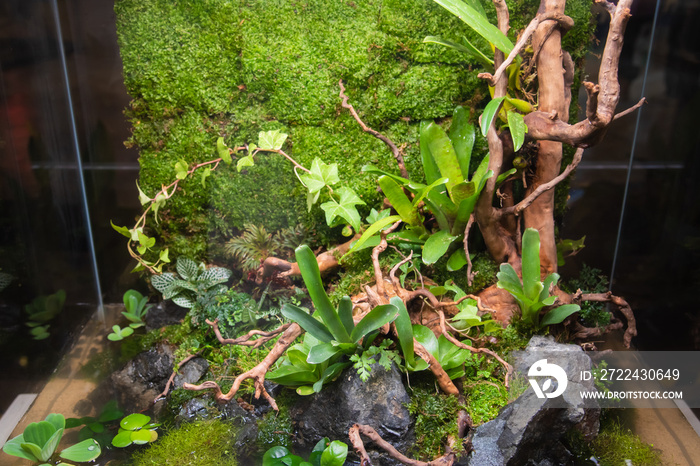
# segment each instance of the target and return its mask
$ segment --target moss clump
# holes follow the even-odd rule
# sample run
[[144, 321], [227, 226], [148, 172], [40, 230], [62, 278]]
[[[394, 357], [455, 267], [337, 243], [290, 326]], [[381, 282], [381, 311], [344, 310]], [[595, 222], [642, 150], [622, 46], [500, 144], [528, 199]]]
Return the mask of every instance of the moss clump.
[[276, 398], [280, 409], [279, 412], [270, 411], [264, 415], [262, 419], [258, 421], [258, 430], [257, 445], [260, 452], [264, 452], [274, 446], [283, 446], [291, 450], [292, 437], [294, 433], [291, 419], [286, 402], [286, 394]]
[[418, 460], [429, 461], [443, 454], [448, 435], [458, 439], [458, 428], [457, 424], [458, 412], [462, 407], [455, 396], [450, 396], [435, 392], [435, 388], [418, 384], [410, 391], [411, 401], [407, 407], [411, 415], [415, 417], [415, 429], [416, 441], [412, 453]]
[[501, 383], [493, 381], [481, 381], [466, 387], [466, 397], [467, 409], [475, 425], [480, 425], [494, 419], [502, 408], [508, 404], [509, 400], [508, 391]]
[[234, 445], [238, 429], [228, 423], [219, 420], [185, 423], [179, 428], [170, 431], [160, 439], [143, 450], [137, 452], [132, 456], [130, 464], [137, 466], [155, 465], [159, 466], [206, 465], [236, 466], [238, 463], [234, 455]]

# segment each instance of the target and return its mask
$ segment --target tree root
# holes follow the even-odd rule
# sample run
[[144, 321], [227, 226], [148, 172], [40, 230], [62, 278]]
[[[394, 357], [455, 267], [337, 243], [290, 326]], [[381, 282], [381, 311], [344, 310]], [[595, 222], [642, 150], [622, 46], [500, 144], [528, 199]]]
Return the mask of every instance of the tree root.
[[360, 435], [361, 434], [369, 438], [378, 446], [388, 453], [391, 457], [408, 466], [451, 466], [454, 462], [454, 454], [448, 446], [448, 452], [443, 456], [429, 462], [425, 462], [408, 458], [386, 441], [371, 427], [367, 425], [354, 424], [350, 429], [348, 434], [353, 447], [361, 458], [361, 466], [372, 466], [371, 461], [367, 453]]
[[200, 355], [202, 351], [197, 352], [197, 353], [190, 355], [181, 361], [178, 365], [176, 370], [174, 370], [169, 378], [163, 391], [155, 398], [153, 402], [154, 404], [161, 400], [165, 399], [174, 380], [174, 379], [178, 372], [186, 363]]
[[207, 381], [200, 385], [188, 384], [184, 384], [183, 388], [196, 391], [209, 390], [214, 390], [216, 400], [223, 403], [230, 401], [235, 395], [243, 381], [247, 379], [253, 379], [255, 387], [255, 398], [259, 399], [261, 394], [265, 397], [275, 411], [280, 411], [274, 398], [267, 392], [264, 386], [265, 376], [268, 370], [284, 353], [291, 345], [297, 337], [301, 335], [303, 331], [298, 324], [294, 323], [289, 325], [282, 335], [268, 354], [261, 362], [252, 369], [241, 374], [237, 377], [228, 393], [223, 394], [218, 384], [213, 381]]
[[[624, 317], [627, 322], [627, 327], [624, 334], [623, 341], [626, 348], [630, 348], [632, 338], [637, 335], [636, 321], [632, 309], [625, 299], [614, 295], [610, 292], [602, 293], [582, 294], [579, 296], [574, 296], [580, 301], [603, 302], [608, 302], [614, 304], [618, 310]], [[580, 327], [574, 328], [577, 332], [573, 338], [587, 338], [599, 336], [603, 333], [622, 328], [623, 326], [622, 322], [613, 322], [603, 331], [599, 329], [592, 329], [584, 327], [579, 324]]]
[[[285, 324], [270, 332], [266, 332], [259, 330], [250, 330], [247, 334], [234, 339], [224, 339], [218, 327], [218, 320], [211, 321], [206, 318], [205, 322], [212, 327], [217, 338], [220, 343], [226, 345], [230, 345], [249, 346], [255, 349], [260, 347], [288, 329], [292, 325], [289, 323]], [[255, 336], [260, 336], [260, 338], [254, 340], [250, 340]]]

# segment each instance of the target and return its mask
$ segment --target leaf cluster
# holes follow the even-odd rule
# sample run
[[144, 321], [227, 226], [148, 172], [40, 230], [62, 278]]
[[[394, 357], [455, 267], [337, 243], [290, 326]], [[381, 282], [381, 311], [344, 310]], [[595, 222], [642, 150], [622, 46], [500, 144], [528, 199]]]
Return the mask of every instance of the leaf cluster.
[[554, 305], [557, 299], [555, 295], [550, 296], [550, 292], [559, 280], [559, 276], [556, 272], [549, 275], [541, 282], [540, 259], [540, 243], [539, 232], [535, 229], [529, 228], [523, 233], [522, 246], [522, 282], [511, 265], [507, 263], [501, 264], [499, 273], [497, 286], [509, 292], [515, 299], [521, 310], [521, 320], [528, 326], [537, 330], [549, 325], [561, 323], [568, 316], [580, 310], [579, 306], [574, 304], [562, 305], [550, 310], [540, 320], [540, 311], [544, 308]]
[[[63, 435], [66, 425], [66, 419], [60, 414], [50, 413], [44, 421], [31, 423], [26, 427], [23, 433], [6, 442], [2, 449], [5, 453], [39, 463], [43, 466], [47, 466], [53, 455]], [[59, 456], [67, 461], [85, 462], [92, 461], [102, 453], [99, 443], [92, 439], [87, 439], [61, 451]], [[59, 461], [58, 465], [67, 465]]]
[[331, 442], [329, 438], [322, 438], [314, 447], [307, 461], [300, 457], [291, 453], [286, 447], [278, 446], [273, 447], [266, 451], [262, 460], [262, 466], [343, 466], [348, 453], [348, 448], [347, 444], [336, 440]]
[[221, 285], [228, 280], [231, 274], [230, 270], [220, 267], [213, 267], [207, 268], [203, 262], [199, 264], [181, 255], [177, 260], [176, 267], [177, 273], [166, 273], [151, 276], [151, 285], [163, 294], [163, 299], [172, 299], [177, 305], [190, 309], [198, 307], [198, 298], [214, 287], [218, 290], [224, 290], [225, 286]]
[[27, 326], [31, 328], [30, 332], [34, 340], [43, 340], [50, 336], [48, 330], [50, 326], [49, 322], [62, 312], [66, 297], [65, 290], [60, 290], [55, 293], [47, 296], [42, 295], [37, 297], [29, 304], [25, 305], [25, 311], [28, 316]]

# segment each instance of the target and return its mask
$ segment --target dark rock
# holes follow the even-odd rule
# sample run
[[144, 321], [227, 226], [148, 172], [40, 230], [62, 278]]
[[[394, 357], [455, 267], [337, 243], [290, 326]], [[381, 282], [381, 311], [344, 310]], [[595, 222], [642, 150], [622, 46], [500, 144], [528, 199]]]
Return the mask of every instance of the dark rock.
[[[296, 447], [301, 451], [309, 451], [323, 437], [340, 440], [347, 443], [349, 429], [355, 423], [368, 425], [374, 428], [383, 438], [396, 447], [399, 451], [406, 452], [414, 442], [411, 417], [406, 407], [410, 400], [402, 382], [400, 374], [395, 366], [388, 371], [378, 365], [374, 365], [369, 380], [363, 383], [354, 369], [346, 370], [337, 381], [324, 387], [320, 393], [300, 398], [290, 409], [290, 415], [296, 428]], [[383, 453], [371, 452], [374, 466], [391, 466], [400, 464]], [[372, 446], [369, 442], [366, 446], [369, 452]]]
[[164, 389], [168, 379], [172, 373], [174, 361], [173, 348], [166, 344], [160, 343], [152, 348], [138, 355], [126, 364], [123, 369], [112, 374], [111, 378], [112, 386], [120, 406], [127, 412], [140, 412], [152, 406], [154, 400]]
[[[497, 418], [477, 428], [472, 441], [474, 451], [470, 457], [460, 460], [456, 465], [495, 466], [535, 465], [540, 466], [570, 464], [573, 458], [562, 442], [564, 435], [573, 429], [577, 429], [589, 436], [594, 435], [598, 431], [600, 409], [584, 409], [584, 404], [579, 395], [579, 389], [591, 387], [574, 381], [569, 377], [567, 388], [562, 395], [555, 398], [538, 398], [534, 390], [530, 388], [516, 400], [504, 408]], [[530, 342], [524, 353], [519, 354], [514, 365], [521, 376], [527, 377], [529, 367], [537, 361], [546, 358], [549, 364], [558, 364], [569, 374], [575, 374], [582, 370], [590, 370], [591, 364], [590, 359], [578, 346], [558, 344], [553, 339], [536, 336]]]
[[204, 358], [198, 357], [189, 361], [180, 368], [174, 379], [174, 388], [182, 388], [184, 383], [194, 384], [208, 371], [209, 364]]
[[177, 305], [170, 300], [167, 300], [151, 306], [144, 319], [146, 323], [146, 330], [149, 331], [170, 325], [179, 324], [186, 316], [189, 310], [181, 307]]

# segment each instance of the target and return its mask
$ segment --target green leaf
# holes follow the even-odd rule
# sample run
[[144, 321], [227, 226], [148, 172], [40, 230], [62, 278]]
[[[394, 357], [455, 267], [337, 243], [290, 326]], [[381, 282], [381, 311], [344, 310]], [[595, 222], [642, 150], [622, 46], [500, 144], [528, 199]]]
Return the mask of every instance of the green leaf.
[[344, 443], [336, 440], [330, 443], [330, 445], [322, 452], [320, 466], [343, 466], [348, 453], [348, 446]]
[[524, 297], [524, 293], [521, 281], [514, 269], [509, 263], [504, 263], [500, 265], [497, 275], [498, 280], [497, 287], [505, 290], [517, 297]]
[[159, 260], [163, 262], [168, 263], [170, 262], [169, 256], [169, 252], [168, 248], [167, 248], [159, 252]]
[[318, 376], [313, 371], [308, 368], [301, 368], [290, 365], [283, 365], [277, 369], [266, 374], [266, 379], [282, 385], [292, 386], [312, 384], [318, 380]]
[[417, 324], [413, 324], [413, 333], [414, 337], [428, 352], [434, 356], [438, 356], [438, 341], [433, 332], [427, 327]]
[[523, 234], [522, 243], [522, 265], [523, 291], [528, 298], [534, 300], [538, 300], [542, 288], [540, 264], [540, 239], [539, 232], [535, 229], [531, 228], [527, 228]]
[[132, 235], [129, 229], [126, 227], [116, 226], [110, 219], [110, 223], [113, 229], [124, 236], [130, 239], [132, 239]]
[[452, 272], [457, 271], [464, 267], [467, 263], [466, 255], [463, 248], [461, 248], [454, 251], [450, 256], [447, 263], [446, 267], [448, 271]]
[[402, 186], [410, 184], [410, 180], [401, 177], [385, 171], [379, 169], [371, 165], [364, 165], [361, 170], [364, 173], [368, 173], [378, 175], [382, 175], [387, 176], [391, 178]]
[[431, 155], [438, 167], [442, 177], [448, 178], [446, 186], [452, 200], [454, 201], [453, 189], [457, 185], [463, 182], [464, 178], [460, 166], [455, 150], [449, 137], [441, 127], [434, 123], [429, 123], [424, 129], [423, 134]]
[[394, 305], [398, 311], [398, 315], [394, 322], [399, 340], [399, 344], [405, 360], [408, 367], [413, 367], [415, 360], [414, 355], [413, 332], [411, 321], [404, 303], [398, 296], [395, 296], [390, 299], [390, 303]]
[[348, 333], [352, 332], [354, 326], [354, 322], [352, 314], [353, 309], [353, 305], [352, 301], [348, 296], [344, 296], [340, 301], [338, 307], [338, 315], [345, 328]]
[[319, 364], [324, 362], [341, 353], [342, 353], [342, 349], [336, 346], [331, 343], [324, 343], [313, 346], [310, 351], [307, 358], [307, 362], [311, 364]]
[[216, 147], [218, 156], [229, 166], [232, 162], [232, 158], [228, 147], [225, 145], [223, 136], [217, 139]]
[[345, 254], [349, 254], [361, 249], [361, 247], [368, 239], [372, 237], [380, 231], [387, 226], [392, 224], [402, 219], [399, 215], [395, 215], [379, 220], [371, 225], [353, 245], [349, 251]]
[[319, 380], [313, 384], [313, 388], [314, 392], [319, 393], [322, 387], [327, 381], [331, 381], [338, 377], [342, 371], [352, 364], [349, 362], [339, 362], [331, 365], [325, 370]]
[[135, 444], [140, 445], [149, 443], [151, 439], [151, 431], [147, 429], [142, 429], [135, 431], [131, 432], [131, 441]]
[[136, 185], [139, 193], [139, 200], [142, 206], [147, 204], [151, 202], [151, 200], [141, 189], [138, 183], [138, 181], [136, 181]]
[[579, 305], [573, 304], [567, 304], [558, 307], [548, 312], [543, 318], [540, 324], [540, 327], [561, 323], [568, 317], [574, 313], [580, 311]]
[[97, 458], [101, 453], [101, 449], [99, 443], [94, 439], [87, 439], [79, 443], [63, 450], [59, 456], [64, 459], [77, 462], [88, 462]]
[[523, 115], [519, 113], [512, 111], [508, 111], [507, 114], [508, 126], [509, 126], [514, 146], [514, 151], [518, 151], [522, 146], [524, 142], [525, 135], [527, 131], [527, 127], [524, 121]]
[[263, 150], [280, 150], [284, 144], [288, 136], [287, 134], [283, 133], [279, 130], [268, 131], [259, 133], [258, 147]]
[[22, 433], [20, 435], [6, 442], [1, 450], [7, 454], [37, 462], [42, 461], [34, 455], [32, 455], [30, 451], [23, 449], [21, 445], [25, 443]]
[[211, 167], [207, 166], [201, 170], [200, 178], [201, 182], [202, 188], [206, 188], [206, 180], [211, 174]]
[[458, 106], [454, 111], [452, 121], [448, 135], [452, 143], [464, 179], [468, 179], [472, 151], [475, 141], [475, 128], [469, 121], [469, 113], [463, 106]]
[[266, 451], [262, 459], [262, 466], [283, 466], [281, 459], [291, 454], [286, 447], [280, 446], [274, 446]]
[[36, 461], [46, 461], [49, 459], [42, 456], [42, 452], [40, 447], [33, 443], [26, 443], [26, 442], [21, 444], [21, 448], [28, 453], [38, 459]]
[[346, 221], [358, 232], [361, 227], [361, 220], [360, 215], [355, 206], [365, 204], [352, 189], [345, 187], [341, 187], [335, 191], [340, 197], [339, 201], [332, 200], [328, 202], [324, 203], [320, 206], [324, 211], [326, 215], [326, 222], [330, 225], [336, 217], [341, 217]]
[[176, 178], [179, 180], [183, 180], [187, 177], [189, 169], [187, 162], [183, 160], [179, 160], [175, 165], [176, 174]]
[[474, 58], [482, 64], [487, 69], [493, 68], [493, 61], [486, 56], [468, 41], [463, 45], [437, 36], [426, 36], [423, 41], [425, 43], [433, 43], [451, 48], [461, 53], [464, 53]]
[[350, 336], [351, 340], [356, 343], [373, 331], [378, 329], [388, 323], [392, 322], [396, 317], [398, 313], [398, 309], [393, 304], [384, 304], [376, 307], [369, 312], [361, 321], [357, 323]]
[[305, 312], [300, 307], [285, 303], [281, 309], [281, 313], [286, 317], [300, 325], [303, 329], [321, 341], [326, 342], [333, 341], [334, 337], [323, 324]]
[[487, 19], [478, 11], [472, 7], [459, 0], [433, 0], [437, 3], [464, 22], [485, 39], [507, 55], [513, 50], [513, 43], [495, 26], [489, 23]]
[[[34, 444], [42, 448], [48, 441], [56, 431], [56, 427], [48, 421], [32, 422], [26, 427], [23, 433], [25, 442]], [[42, 458], [42, 461], [46, 461], [49, 458]]]
[[433, 234], [427, 239], [425, 244], [423, 247], [423, 252], [422, 256], [424, 264], [433, 264], [445, 254], [450, 246], [458, 236], [451, 236], [448, 231], [442, 230]]
[[487, 105], [484, 110], [481, 117], [481, 132], [484, 137], [486, 137], [489, 129], [495, 117], [498, 113], [500, 107], [505, 97], [500, 97], [491, 100]]
[[420, 216], [415, 207], [406, 195], [400, 185], [390, 177], [383, 175], [378, 179], [378, 183], [384, 194], [392, 206], [397, 212], [401, 220], [410, 225], [417, 225], [421, 223]]
[[338, 163], [333, 163], [329, 165], [325, 163], [317, 157], [313, 160], [310, 170], [310, 173], [301, 174], [299, 177], [303, 184], [306, 186], [310, 193], [316, 193], [318, 192], [327, 185], [331, 186], [339, 182], [340, 180], [338, 176]]
[[149, 422], [151, 418], [147, 416], [140, 413], [133, 413], [123, 418], [120, 422], [120, 427], [125, 430], [133, 430], [140, 429], [144, 426]]
[[237, 159], [237, 163], [236, 165], [237, 171], [240, 173], [244, 167], [254, 166], [254, 160], [252, 155], [248, 155]]

